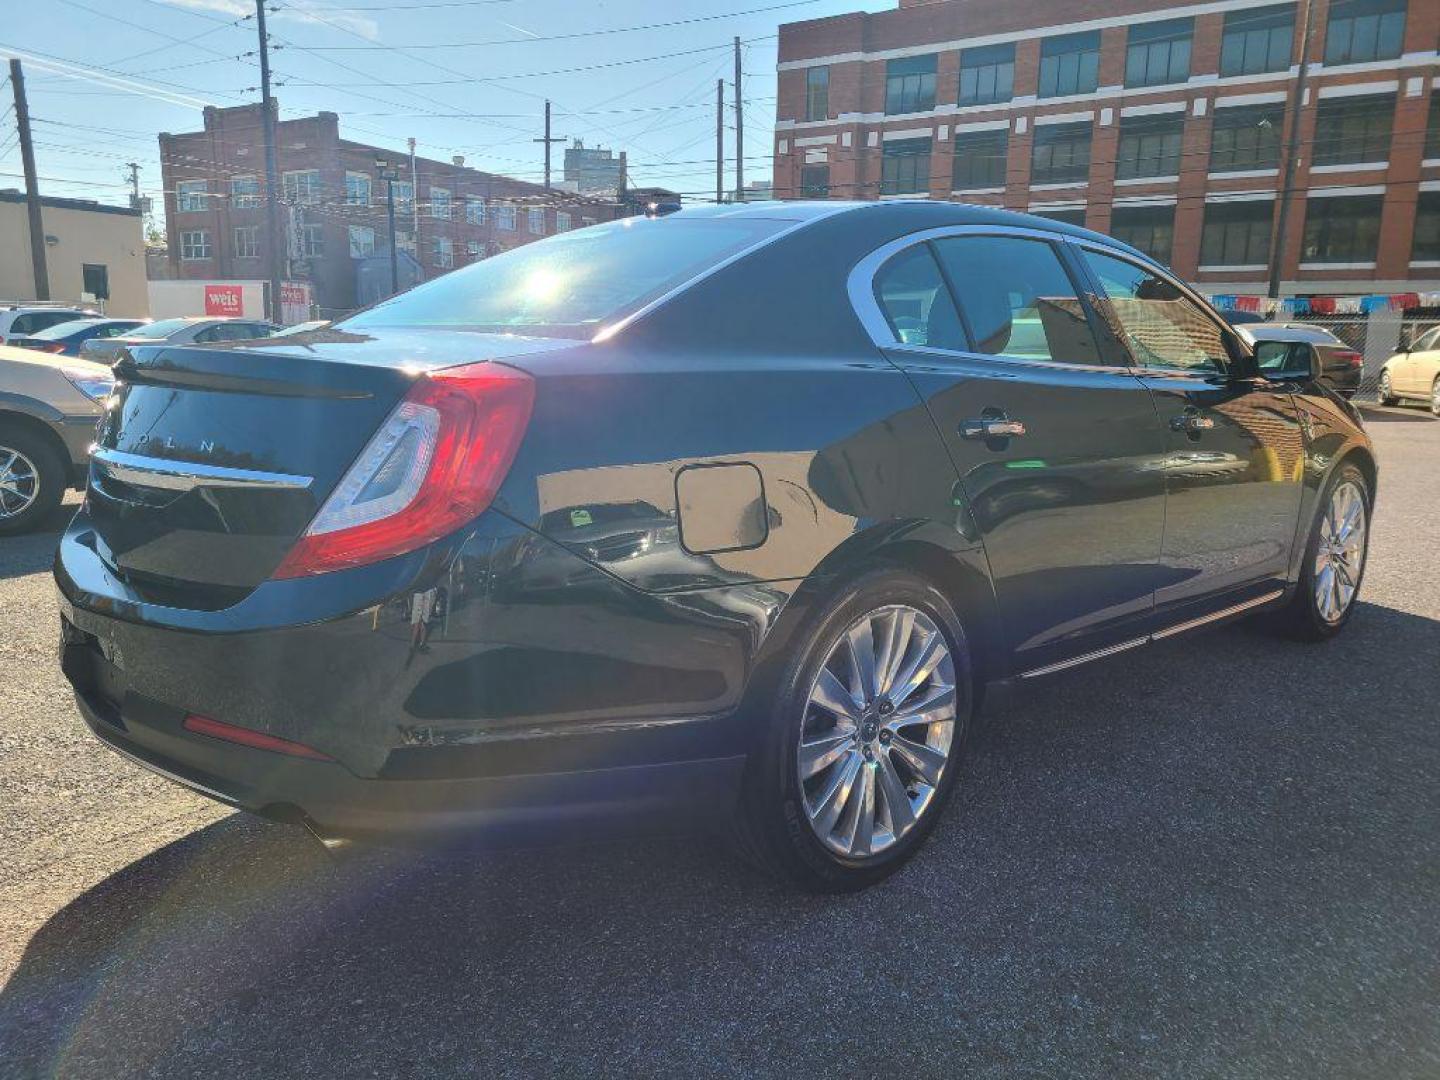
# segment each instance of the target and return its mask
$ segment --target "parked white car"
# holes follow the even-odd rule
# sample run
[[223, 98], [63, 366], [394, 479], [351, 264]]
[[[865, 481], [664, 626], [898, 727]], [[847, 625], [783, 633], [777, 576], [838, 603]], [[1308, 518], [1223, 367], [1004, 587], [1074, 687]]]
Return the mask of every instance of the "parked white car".
[[99, 313], [68, 306], [40, 305], [29, 306], [18, 305], [0, 308], [0, 345], [8, 344], [12, 338], [25, 337], [63, 322], [96, 317]]
[[1398, 352], [1387, 359], [1381, 371], [1378, 393], [1380, 403], [1386, 405], [1408, 402], [1427, 402], [1433, 415], [1440, 417], [1440, 327], [1436, 327], [1416, 339], [1408, 350]]

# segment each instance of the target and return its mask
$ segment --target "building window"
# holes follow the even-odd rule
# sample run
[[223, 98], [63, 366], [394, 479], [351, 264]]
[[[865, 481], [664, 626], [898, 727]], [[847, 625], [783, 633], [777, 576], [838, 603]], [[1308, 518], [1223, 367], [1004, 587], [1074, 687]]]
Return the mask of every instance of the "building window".
[[1440, 158], [1440, 88], [1432, 89], [1427, 123], [1424, 155], [1426, 159], [1433, 159]]
[[805, 165], [800, 168], [800, 195], [805, 198], [829, 198], [829, 165]]
[[1080, 227], [1085, 227], [1086, 210], [1082, 208], [1051, 209], [1040, 208], [1030, 211], [1033, 215], [1050, 220]]
[[1009, 102], [1013, 96], [1014, 60], [1014, 43], [971, 48], [961, 50], [958, 101], [961, 106]]
[[1191, 50], [1194, 26], [1193, 17], [1134, 25], [1129, 31], [1126, 60], [1125, 87], [1140, 87], [1184, 82], [1189, 78], [1191, 65]]
[[177, 208], [180, 212], [203, 211], [207, 208], [207, 182], [203, 180], [178, 182], [176, 186], [177, 198]]
[[1035, 129], [1032, 166], [1032, 183], [1039, 184], [1081, 183], [1087, 181], [1089, 172], [1092, 128], [1089, 122], [1041, 125]]
[[496, 229], [511, 231], [516, 229], [516, 209], [512, 206], [500, 206], [494, 208]]
[[1418, 197], [1414, 233], [1414, 241], [1411, 257], [1412, 261], [1440, 261], [1440, 192], [1434, 191], [1421, 192]]
[[465, 216], [467, 223], [474, 225], [484, 225], [486, 216], [486, 205], [482, 199], [473, 197], [466, 199]]
[[307, 258], [315, 258], [323, 256], [324, 250], [323, 225], [318, 224], [301, 224], [300, 229], [300, 254]]
[[[98, 300], [108, 299], [110, 294], [108, 284], [108, 268], [106, 264], [82, 264], [82, 291], [85, 296]], [[110, 336], [102, 333], [102, 336]]]
[[1279, 159], [1280, 140], [1285, 108], [1284, 103], [1216, 109], [1214, 116], [1209, 169], [1215, 172], [1227, 172], [1277, 168]]
[[192, 231], [182, 231], [180, 235], [181, 245], [181, 258], [186, 261], [207, 259], [211, 257], [210, 233], [206, 230], [194, 230]]
[[596, 219], [588, 217], [582, 218], [583, 227], [589, 227], [594, 225], [597, 223]]
[[430, 190], [430, 217], [447, 220], [451, 218], [452, 212], [451, 194], [449, 190], [432, 186]]
[[829, 81], [829, 66], [814, 66], [806, 69], [806, 101], [805, 120], [810, 121], [826, 120], [829, 116], [828, 93]]
[[1402, 54], [1406, 14], [1406, 0], [1332, 0], [1328, 16], [1325, 55], [1325, 65], [1336, 65], [1398, 58]]
[[230, 183], [230, 189], [233, 209], [247, 209], [256, 208], [261, 205], [260, 183], [257, 176], [238, 176], [233, 178]]
[[435, 265], [440, 268], [450, 268], [454, 267], [453, 245], [451, 239], [447, 237], [435, 237], [433, 251]]
[[1220, 76], [1246, 75], [1286, 70], [1290, 66], [1294, 40], [1295, 4], [1284, 4], [1264, 8], [1226, 13], [1221, 48]]
[[1039, 96], [1043, 98], [1094, 92], [1098, 86], [1098, 68], [1100, 45], [1100, 35], [1098, 30], [1046, 38], [1042, 41], [1039, 80]]
[[356, 259], [369, 257], [374, 255], [376, 249], [374, 228], [366, 226], [357, 226], [353, 225], [348, 227], [348, 242], [350, 258]]
[[397, 230], [395, 234], [395, 243], [397, 250], [406, 252], [413, 256], [416, 254], [416, 243], [413, 233], [408, 230]]
[[1175, 176], [1179, 173], [1184, 121], [1184, 113], [1124, 117], [1121, 122], [1116, 177], [1120, 179]]
[[926, 111], [934, 108], [935, 92], [936, 54], [918, 56], [889, 60], [886, 67], [886, 91], [885, 114], [899, 114]]
[[347, 171], [345, 175], [345, 200], [347, 205], [362, 206], [367, 206], [371, 205], [372, 187], [371, 177], [367, 173]]
[[236, 226], [233, 231], [234, 245], [234, 253], [237, 258], [257, 258], [259, 254], [259, 225], [254, 225]]
[[299, 170], [282, 173], [282, 189], [286, 202], [292, 205], [314, 205], [319, 203], [321, 195], [320, 174], [318, 170]]
[[530, 208], [527, 213], [527, 226], [528, 230], [531, 234], [542, 235], [545, 233], [544, 209]]
[[1007, 163], [1008, 129], [996, 129], [956, 134], [954, 138], [954, 155], [952, 185], [955, 190], [1002, 187], [1006, 184]]
[[1376, 261], [1383, 200], [1383, 196], [1312, 197], [1307, 200], [1301, 263], [1368, 263]]
[[1396, 98], [1393, 94], [1374, 95], [1322, 99], [1318, 104], [1313, 160], [1313, 165], [1328, 165], [1388, 162]]
[[466, 243], [466, 252], [469, 257], [473, 258], [477, 258], [481, 257], [483, 250], [482, 242], [478, 240], [468, 240]]
[[1272, 199], [1212, 203], [1205, 206], [1200, 260], [1202, 266], [1227, 267], [1268, 265], [1275, 203]]
[[556, 232], [568, 231], [572, 226], [572, 221], [571, 216], [568, 212], [560, 211], [556, 211]]
[[881, 194], [928, 194], [929, 184], [931, 140], [927, 138], [892, 140], [883, 143]]
[[390, 184], [396, 211], [411, 212], [414, 202], [414, 190], [412, 181], [394, 181]]
[[1175, 205], [1171, 204], [1162, 206], [1117, 206], [1113, 209], [1110, 233], [1114, 238], [1143, 252], [1162, 264], [1168, 264], [1171, 257], [1174, 227]]

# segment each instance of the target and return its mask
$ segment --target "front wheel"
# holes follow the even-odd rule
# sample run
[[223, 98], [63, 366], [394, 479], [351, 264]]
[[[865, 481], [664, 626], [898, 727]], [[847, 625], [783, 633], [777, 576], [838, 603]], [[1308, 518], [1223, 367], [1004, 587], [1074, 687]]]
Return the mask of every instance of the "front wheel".
[[1364, 474], [1354, 464], [1342, 464], [1325, 489], [1323, 508], [1311, 529], [1297, 592], [1278, 614], [1279, 628], [1290, 637], [1312, 641], [1326, 640], [1339, 632], [1351, 618], [1366, 566], [1371, 508], [1371, 494]]
[[0, 535], [19, 533], [35, 527], [48, 518], [62, 499], [66, 485], [66, 465], [45, 441], [30, 431], [8, 423], [0, 423]]
[[1440, 417], [1440, 378], [1437, 378], [1432, 387], [1430, 398], [1430, 411], [1435, 417]]
[[737, 829], [741, 850], [761, 867], [815, 892], [844, 892], [866, 887], [890, 875], [912, 856], [933, 827], [954, 786], [971, 714], [971, 667], [965, 635], [949, 601], [927, 581], [905, 571], [886, 569], [867, 573], [834, 595], [802, 637], [770, 711], [768, 727], [748, 770]]
[[1379, 404], [1383, 406], [1392, 406], [1398, 401], [1393, 392], [1391, 377], [1388, 370], [1382, 372], [1379, 382], [1377, 395]]

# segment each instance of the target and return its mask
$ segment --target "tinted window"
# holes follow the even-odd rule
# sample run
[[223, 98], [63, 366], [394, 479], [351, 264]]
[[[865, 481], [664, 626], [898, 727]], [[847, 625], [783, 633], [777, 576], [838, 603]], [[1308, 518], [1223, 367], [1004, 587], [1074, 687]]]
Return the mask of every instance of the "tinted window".
[[1328, 13], [1325, 59], [1327, 65], [1367, 62], [1396, 58], [1402, 55], [1406, 16], [1406, 0], [1333, 0]]
[[68, 320], [53, 324], [47, 328], [34, 334], [37, 339], [48, 340], [59, 340], [71, 334], [78, 333], [96, 324], [96, 320], [85, 320], [66, 319]]
[[190, 325], [191, 320], [183, 318], [173, 318], [175, 319], [160, 320], [135, 329], [128, 335], [137, 339], [156, 340], [165, 338], [178, 331]]
[[[1302, 245], [1302, 262], [1323, 263], [1370, 263], [1377, 259], [1383, 199], [1381, 195], [1368, 196], [1311, 197], [1307, 202]], [[1417, 217], [1417, 246], [1423, 234]]]
[[990, 355], [1091, 364], [1102, 363], [1075, 287], [1052, 246], [1046, 242], [1006, 237], [974, 236], [943, 239], [935, 245], [945, 272], [949, 276], [978, 351]]
[[1199, 372], [1223, 372], [1228, 359], [1220, 325], [1170, 282], [1136, 264], [1086, 249], [1083, 255], [1102, 288], [1101, 309], [1113, 332], [1125, 343], [1140, 366]]
[[485, 330], [526, 330], [589, 338], [601, 322], [619, 318], [735, 254], [793, 224], [786, 220], [745, 218], [686, 218], [676, 215], [665, 219], [631, 218], [552, 236], [491, 257], [419, 286], [339, 324], [348, 330], [390, 326], [446, 326]]
[[1255, 347], [1255, 354], [1258, 367], [1261, 371], [1273, 373], [1303, 371], [1311, 370], [1310, 346], [1299, 342], [1259, 341]]
[[1193, 18], [1184, 18], [1134, 26], [1130, 30], [1127, 50], [1125, 84], [1128, 88], [1182, 82], [1189, 78], [1193, 30]]
[[1294, 39], [1295, 4], [1284, 4], [1265, 8], [1228, 12], [1225, 17], [1220, 66], [1222, 77], [1285, 70], [1290, 64]]
[[1014, 43], [965, 49], [961, 51], [958, 102], [961, 106], [1010, 101], [1013, 97]]
[[888, 60], [886, 70], [886, 97], [885, 110], [888, 115], [930, 110], [935, 105], [935, 88], [936, 54], [918, 56]]
[[1094, 92], [1098, 86], [1098, 67], [1100, 47], [1100, 35], [1098, 30], [1046, 38], [1042, 41], [1039, 77], [1039, 94], [1041, 98]]
[[968, 346], [953, 302], [928, 245], [918, 244], [892, 257], [875, 277], [875, 296], [897, 341], [909, 345], [962, 350]]

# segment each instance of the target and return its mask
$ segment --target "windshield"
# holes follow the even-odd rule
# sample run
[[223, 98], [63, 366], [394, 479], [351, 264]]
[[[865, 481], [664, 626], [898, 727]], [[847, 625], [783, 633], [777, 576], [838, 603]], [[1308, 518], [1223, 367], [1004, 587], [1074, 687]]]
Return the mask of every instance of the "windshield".
[[34, 332], [31, 337], [44, 340], [58, 340], [82, 330], [87, 327], [103, 321], [98, 319], [79, 319], [59, 323], [39, 331]]
[[476, 263], [383, 303], [339, 325], [352, 330], [386, 327], [447, 327], [497, 331], [519, 331], [588, 338], [604, 323], [620, 318], [730, 256], [792, 224], [787, 220], [650, 218], [632, 217], [548, 238]]
[[181, 318], [174, 318], [151, 323], [128, 332], [126, 336], [131, 338], [152, 340], [164, 338], [190, 324], [192, 320]]

